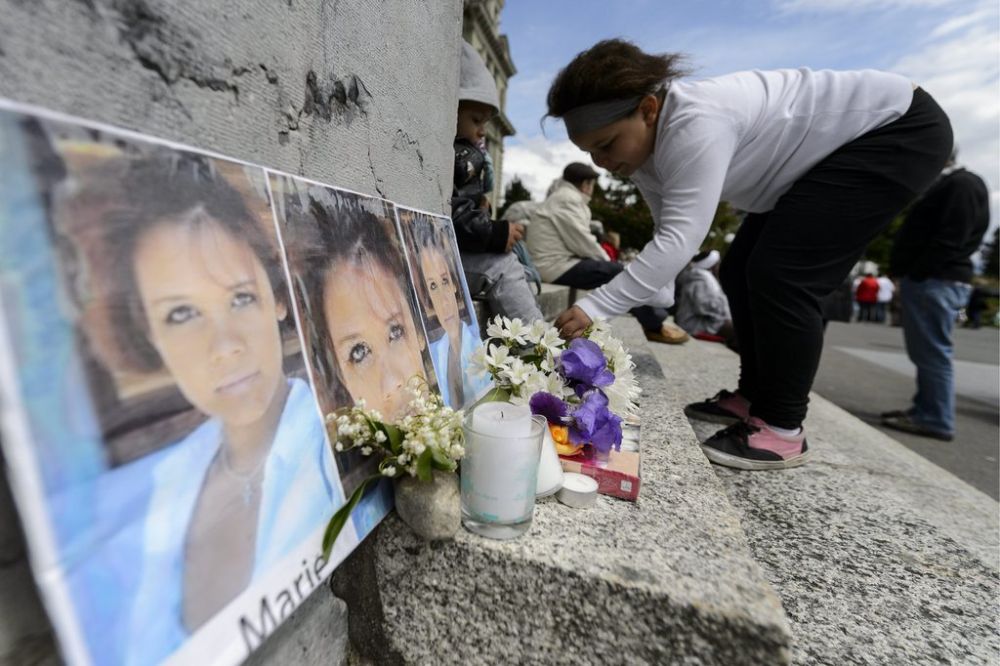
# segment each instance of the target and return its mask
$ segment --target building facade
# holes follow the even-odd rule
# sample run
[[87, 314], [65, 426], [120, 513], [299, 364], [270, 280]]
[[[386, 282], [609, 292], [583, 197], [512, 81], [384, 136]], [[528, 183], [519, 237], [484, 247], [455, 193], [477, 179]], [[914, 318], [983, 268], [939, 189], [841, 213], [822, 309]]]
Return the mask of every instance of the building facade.
[[502, 199], [503, 147], [504, 137], [515, 135], [515, 129], [505, 113], [508, 81], [516, 72], [510, 53], [507, 37], [499, 33], [500, 16], [506, 0], [464, 0], [463, 21], [463, 36], [483, 58], [487, 67], [495, 79], [500, 102], [499, 114], [487, 129], [487, 143], [489, 152], [494, 164], [495, 173], [494, 186], [491, 199], [493, 209], [497, 210]]

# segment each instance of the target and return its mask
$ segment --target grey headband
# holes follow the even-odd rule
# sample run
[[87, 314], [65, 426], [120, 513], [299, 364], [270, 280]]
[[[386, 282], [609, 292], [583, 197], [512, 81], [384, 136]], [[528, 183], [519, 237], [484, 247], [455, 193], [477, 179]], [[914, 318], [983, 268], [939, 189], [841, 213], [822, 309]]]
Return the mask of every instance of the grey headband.
[[621, 99], [615, 99], [592, 103], [573, 108], [564, 114], [563, 119], [569, 135], [576, 135], [603, 127], [628, 115], [636, 109], [645, 95]]
[[576, 135], [606, 126], [629, 115], [637, 108], [644, 97], [649, 94], [658, 95], [665, 88], [659, 85], [655, 90], [644, 94], [627, 98], [620, 98], [601, 101], [583, 105], [569, 110], [563, 116], [563, 120], [570, 135]]

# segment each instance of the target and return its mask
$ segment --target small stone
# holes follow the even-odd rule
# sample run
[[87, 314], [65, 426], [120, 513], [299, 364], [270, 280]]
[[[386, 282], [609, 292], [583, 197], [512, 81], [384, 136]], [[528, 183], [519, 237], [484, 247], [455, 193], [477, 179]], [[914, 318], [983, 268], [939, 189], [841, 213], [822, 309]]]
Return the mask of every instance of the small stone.
[[405, 523], [420, 537], [428, 541], [451, 540], [457, 532], [461, 523], [461, 514], [458, 475], [453, 472], [443, 472], [435, 470], [431, 481], [423, 482], [414, 477], [407, 477], [399, 480], [395, 487], [396, 511]]

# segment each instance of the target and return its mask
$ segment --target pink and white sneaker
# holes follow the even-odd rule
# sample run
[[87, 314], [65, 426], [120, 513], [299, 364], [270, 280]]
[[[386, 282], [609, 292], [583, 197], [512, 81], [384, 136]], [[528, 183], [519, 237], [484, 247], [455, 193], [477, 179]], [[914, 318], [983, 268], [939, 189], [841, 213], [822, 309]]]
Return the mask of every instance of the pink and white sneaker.
[[769, 429], [764, 421], [756, 417], [750, 417], [746, 420], [738, 422], [716, 433], [700, 446], [710, 461], [723, 466], [746, 470], [772, 470], [785, 469], [802, 465], [810, 457], [803, 428], [796, 436], [783, 436]]
[[731, 392], [727, 390], [721, 390], [713, 397], [701, 402], [691, 403], [685, 406], [684, 413], [688, 418], [727, 425], [748, 419], [749, 415], [750, 402], [738, 392]]

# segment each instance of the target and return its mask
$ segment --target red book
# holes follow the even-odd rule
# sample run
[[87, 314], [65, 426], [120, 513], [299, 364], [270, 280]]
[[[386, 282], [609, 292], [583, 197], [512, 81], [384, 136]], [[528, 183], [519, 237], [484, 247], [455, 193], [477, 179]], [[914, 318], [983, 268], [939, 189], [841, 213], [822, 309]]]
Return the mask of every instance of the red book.
[[631, 501], [637, 501], [640, 485], [640, 451], [612, 450], [606, 464], [601, 466], [589, 455], [589, 446], [582, 453], [570, 456], [560, 455], [563, 471], [583, 474], [597, 480], [599, 493]]

